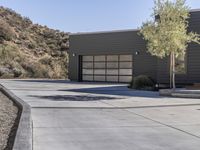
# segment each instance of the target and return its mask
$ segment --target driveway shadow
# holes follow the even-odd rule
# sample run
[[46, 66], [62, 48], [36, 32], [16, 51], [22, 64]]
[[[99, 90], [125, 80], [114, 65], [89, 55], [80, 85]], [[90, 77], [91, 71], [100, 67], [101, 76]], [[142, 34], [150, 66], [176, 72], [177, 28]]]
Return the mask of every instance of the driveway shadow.
[[121, 99], [119, 98], [107, 96], [96, 96], [80, 95], [82, 96], [76, 95], [58, 95], [46, 96], [30, 95], [29, 96], [29, 97], [33, 97], [37, 98], [46, 99], [54, 101], [95, 101], [104, 100], [108, 100]]
[[130, 89], [125, 86], [111, 86], [107, 87], [102, 87], [86, 88], [72, 89], [68, 89], [58, 90], [61, 91], [67, 91], [80, 93], [95, 94], [112, 95], [119, 96], [136, 97], [154, 98], [163, 98], [161, 97], [160, 97], [158, 92], [150, 91], [139, 91]]
[[20, 82], [24, 82], [39, 83], [61, 83], [65, 84], [70, 83], [71, 84], [75, 84], [75, 82], [72, 82], [68, 80], [57, 80], [43, 79], [45, 80], [41, 79], [39, 80], [35, 79], [31, 80], [25, 79], [22, 79], [18, 80], [14, 80], [12, 81]]
[[104, 84], [108, 85], [119, 84], [121, 83], [114, 83], [110, 82], [112, 83], [106, 82], [107, 83], [103, 82], [79, 82], [61, 79], [59, 80], [43, 79], [32, 79], [34, 80], [30, 79], [31, 80], [27, 79], [21, 79], [17, 80], [11, 80], [14, 81], [19, 82], [23, 82], [38, 83], [53, 83], [58, 84], [56, 83], [61, 84], [67, 84], [71, 85], [69, 84], [76, 85], [106, 85]]
[[[13, 80], [16, 81], [20, 82], [45, 83], [50, 83], [54, 84], [55, 83], [62, 84], [66, 84], [66, 86], [75, 85], [79, 86], [80, 84], [83, 85], [99, 85], [99, 87], [95, 87], [85, 88], [79, 88], [65, 89], [61, 89], [57, 91], [62, 91], [77, 92], [77, 95], [81, 94], [79, 93], [92, 94], [100, 94], [114, 96], [119, 96], [136, 97], [155, 98], [162, 98], [159, 94], [158, 92], [148, 91], [140, 91], [134, 90], [127, 88], [127, 85], [116, 83], [117, 84], [111, 83], [93, 82], [75, 82], [67, 80], [50, 80], [46, 79], [48, 80]], [[78, 100], [84, 97], [79, 96], [76, 98], [74, 96], [66, 95], [64, 99], [64, 97], [59, 95], [55, 95], [54, 97], [49, 97], [49, 99], [54, 99], [59, 98], [57, 99], [62, 99], [71, 100], [66, 96], [71, 97], [72, 100], [77, 99], [79, 99]], [[91, 99], [99, 100], [98, 98], [94, 98], [92, 97]], [[47, 98], [45, 95], [43, 98]], [[102, 97], [102, 99], [106, 99], [104, 98]], [[82, 97], [80, 98], [78, 97]], [[87, 99], [86, 97], [85, 99]], [[88, 99], [90, 99], [89, 97]], [[117, 99], [119, 99], [118, 97]]]

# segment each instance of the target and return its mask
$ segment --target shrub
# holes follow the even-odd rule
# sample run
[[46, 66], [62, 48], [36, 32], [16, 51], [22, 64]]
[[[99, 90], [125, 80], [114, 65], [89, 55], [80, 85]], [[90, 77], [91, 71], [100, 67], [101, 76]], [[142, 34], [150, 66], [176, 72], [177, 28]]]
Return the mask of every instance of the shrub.
[[45, 65], [50, 65], [52, 62], [52, 57], [47, 54], [45, 55], [41, 58], [40, 57], [39, 62]]
[[139, 90], [154, 90], [155, 86], [155, 82], [149, 77], [145, 75], [142, 75], [135, 77], [132, 82], [131, 81], [130, 88], [131, 88]]
[[32, 42], [28, 42], [30, 43], [27, 43], [29, 49], [35, 49], [36, 48], [36, 44]]
[[8, 23], [7, 23], [3, 20], [1, 18], [0, 23], [0, 39], [1, 43], [3, 40], [10, 41], [15, 35], [14, 30], [10, 27]]
[[48, 71], [50, 69], [46, 66], [36, 62], [31, 62], [27, 63], [28, 62], [24, 63], [23, 62], [22, 66], [26, 72], [27, 72], [29, 77], [34, 78], [49, 78]]
[[4, 63], [9, 64], [14, 61], [14, 62], [18, 61], [19, 62], [23, 60], [24, 58], [24, 57], [18, 48], [18, 47], [11, 45], [5, 45], [5, 44], [1, 46], [0, 49], [0, 57], [1, 63]]
[[32, 70], [33, 68], [33, 76], [31, 77], [38, 78], [49, 78], [49, 73], [48, 75], [49, 69], [50, 68], [44, 65], [38, 64], [40, 63], [36, 63], [34, 64]]
[[32, 20], [31, 22], [30, 18], [26, 17], [23, 17], [25, 23], [29, 24], [27, 25], [32, 24]]
[[16, 78], [21, 76], [22, 75], [22, 71], [20, 69], [16, 68], [14, 68], [13, 71], [14, 77]]
[[4, 75], [5, 74], [9, 74], [10, 73], [10, 69], [9, 69], [5, 67], [2, 67], [1, 65], [0, 70], [0, 76]]
[[2, 62], [9, 62], [13, 60], [15, 56], [15, 50], [13, 46], [7, 45], [2, 45], [0, 48], [0, 58]]
[[68, 47], [67, 43], [61, 43], [61, 47], [60, 45], [61, 49], [61, 51], [64, 51], [68, 49]]
[[0, 78], [3, 79], [10, 79], [14, 78], [14, 74], [12, 73], [7, 73], [3, 74]]

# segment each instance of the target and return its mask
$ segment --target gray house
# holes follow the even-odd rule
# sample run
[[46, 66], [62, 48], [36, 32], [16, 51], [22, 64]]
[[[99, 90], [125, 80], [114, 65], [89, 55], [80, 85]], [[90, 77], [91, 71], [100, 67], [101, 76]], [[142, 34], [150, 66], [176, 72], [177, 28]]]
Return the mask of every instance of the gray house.
[[[156, 57], [152, 56], [147, 52], [146, 43], [138, 34], [138, 30], [127, 30], [123, 31], [116, 31], [104, 32], [72, 34], [70, 36], [69, 67], [69, 79], [76, 81], [90, 81], [113, 82], [130, 82], [135, 76], [142, 75], [147, 75], [152, 78], [158, 83], [167, 84], [169, 83], [169, 58], [159, 59]], [[186, 55], [177, 59], [177, 65], [176, 63], [177, 73], [176, 80], [178, 84], [187, 84], [200, 83], [200, 46], [196, 44], [192, 43], [188, 47]], [[193, 31], [200, 34], [200, 10], [192, 10], [191, 13], [190, 23], [189, 27], [189, 31]]]

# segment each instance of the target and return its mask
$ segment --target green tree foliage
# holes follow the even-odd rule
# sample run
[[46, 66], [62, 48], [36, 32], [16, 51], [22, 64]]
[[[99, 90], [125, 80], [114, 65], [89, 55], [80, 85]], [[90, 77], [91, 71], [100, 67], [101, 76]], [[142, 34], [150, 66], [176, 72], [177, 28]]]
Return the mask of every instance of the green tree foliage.
[[153, 9], [152, 20], [150, 21], [145, 22], [141, 28], [140, 32], [143, 36], [144, 38], [147, 42], [147, 48], [148, 50], [151, 54], [160, 58], [165, 58], [163, 57], [171, 56], [171, 67], [170, 72], [171, 76], [173, 74], [173, 86], [175, 89], [175, 58], [179, 57], [181, 55], [185, 55], [185, 53], [189, 43], [192, 42], [199, 43], [200, 39], [198, 34], [193, 32], [188, 32], [188, 27], [189, 23], [188, 20], [190, 16], [189, 9], [189, 7], [185, 5], [185, 0], [177, 0], [173, 1], [167, 0], [156, 0], [155, 2], [155, 6]]

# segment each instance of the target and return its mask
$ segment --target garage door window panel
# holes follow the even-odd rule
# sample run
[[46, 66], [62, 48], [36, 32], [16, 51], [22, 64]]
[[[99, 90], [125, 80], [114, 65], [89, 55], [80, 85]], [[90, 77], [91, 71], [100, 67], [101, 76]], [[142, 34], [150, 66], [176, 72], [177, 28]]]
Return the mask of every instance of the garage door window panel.
[[119, 82], [131, 82], [132, 80], [132, 76], [119, 76]]
[[92, 69], [93, 67], [93, 62], [83, 62], [83, 68], [86, 69]]
[[119, 56], [117, 55], [108, 55], [107, 57], [107, 61], [109, 62], [111, 62], [109, 61], [114, 62], [112, 61], [117, 62], [119, 61]]
[[106, 63], [104, 62], [95, 62], [94, 64], [94, 68], [105, 69], [106, 67]]
[[93, 81], [93, 75], [83, 75], [83, 80], [86, 81]]
[[94, 69], [94, 75], [105, 75], [106, 74], [106, 70], [104, 69]]
[[97, 62], [105, 62], [106, 60], [106, 56], [94, 56], [94, 61]]
[[107, 73], [106, 71], [107, 75], [118, 75], [119, 74], [119, 70], [117, 69], [107, 69]]
[[120, 66], [119, 64], [120, 68], [128, 68], [132, 69], [132, 62], [120, 62]]
[[106, 76], [106, 81], [111, 82], [118, 82], [119, 76]]
[[97, 81], [106, 81], [106, 77], [104, 76], [94, 76], [94, 80]]
[[114, 69], [119, 67], [119, 63], [117, 62], [107, 62], [107, 68]]
[[94, 57], [93, 59], [93, 56], [83, 56], [82, 60], [83, 58], [83, 62], [92, 61], [93, 61]]
[[120, 61], [132, 61], [132, 55], [120, 55]]
[[119, 69], [119, 74], [122, 75], [132, 75], [132, 69]]
[[83, 74], [92, 75], [93, 75], [93, 69], [83, 69]]

